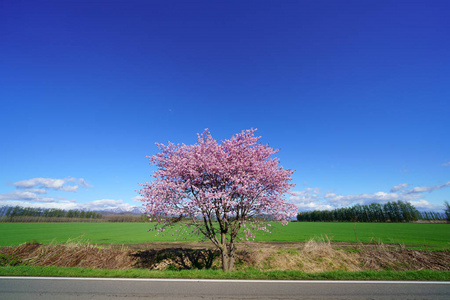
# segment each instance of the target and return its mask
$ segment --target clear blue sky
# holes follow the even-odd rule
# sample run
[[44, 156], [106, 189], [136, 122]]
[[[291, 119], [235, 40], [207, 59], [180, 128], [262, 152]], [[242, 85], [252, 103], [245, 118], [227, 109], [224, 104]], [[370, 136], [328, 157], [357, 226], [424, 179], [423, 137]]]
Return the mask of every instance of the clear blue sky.
[[281, 150], [278, 155], [284, 167], [294, 169], [295, 196], [290, 198], [302, 210], [337, 207], [360, 203], [408, 200], [421, 209], [438, 210], [450, 196], [450, 4], [446, 1], [116, 1], [35, 1], [3, 0], [0, 4], [0, 205], [16, 204], [46, 207], [85, 208], [129, 207], [141, 204], [134, 200], [140, 182], [149, 181], [152, 169], [146, 157], [157, 152], [155, 142], [195, 143], [198, 132], [208, 128], [217, 140], [228, 138], [243, 129], [257, 128], [263, 142]]

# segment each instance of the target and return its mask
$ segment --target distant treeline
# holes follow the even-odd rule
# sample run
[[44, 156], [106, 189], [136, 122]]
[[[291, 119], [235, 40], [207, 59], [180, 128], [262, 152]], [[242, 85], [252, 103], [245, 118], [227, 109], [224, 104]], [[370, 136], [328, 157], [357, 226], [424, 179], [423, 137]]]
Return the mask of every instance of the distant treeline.
[[0, 208], [0, 222], [149, 222], [149, 218], [145, 215], [121, 214], [106, 214], [104, 215], [100, 213], [92, 211], [76, 210], [71, 210], [36, 208], [16, 206], [4, 206]]
[[435, 212], [419, 212], [410, 202], [399, 201], [395, 202], [389, 202], [385, 204], [373, 203], [369, 205], [357, 205], [346, 208], [340, 208], [332, 210], [312, 211], [298, 213], [297, 217], [297, 221], [304, 222], [400, 222], [429, 221], [442, 221], [447, 219], [448, 214]]
[[31, 220], [35, 218], [44, 218], [55, 219], [59, 218], [64, 219], [84, 219], [82, 220], [90, 219], [94, 220], [103, 218], [102, 214], [95, 212], [91, 211], [77, 210], [67, 210], [51, 208], [50, 209], [15, 206], [4, 206], [0, 208], [0, 216], [2, 221], [6, 221], [10, 220], [17, 219]]
[[144, 214], [140, 215], [126, 214], [107, 214], [109, 215], [104, 215], [102, 221], [105, 222], [150, 222], [149, 217]]

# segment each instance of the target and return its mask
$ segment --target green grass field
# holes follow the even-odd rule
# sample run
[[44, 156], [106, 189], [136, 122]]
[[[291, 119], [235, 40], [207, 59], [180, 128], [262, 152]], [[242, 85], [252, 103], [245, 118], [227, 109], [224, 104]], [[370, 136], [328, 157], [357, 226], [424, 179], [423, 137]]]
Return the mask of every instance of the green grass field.
[[450, 271], [444, 271], [423, 270], [415, 271], [361, 271], [355, 272], [335, 271], [329, 272], [307, 273], [299, 271], [260, 271], [252, 269], [243, 271], [225, 272], [218, 270], [205, 269], [199, 270], [186, 270], [174, 271], [168, 270], [162, 271], [143, 269], [113, 270], [80, 268], [65, 268], [50, 266], [43, 267], [39, 266], [17, 266], [13, 267], [8, 266], [4, 267], [0, 267], [0, 276], [29, 276], [62, 277], [89, 277], [112, 278], [178, 278], [201, 279], [249, 279], [254, 280], [258, 279], [267, 280], [409, 280], [432, 281], [450, 281]]
[[[257, 234], [256, 241], [293, 242], [303, 242], [315, 237], [328, 236], [333, 242], [360, 242], [367, 243], [375, 239], [384, 243], [402, 243], [409, 247], [422, 249], [439, 250], [450, 249], [450, 224], [385, 223], [313, 223], [295, 222], [285, 226], [277, 224], [272, 225], [272, 234]], [[33, 240], [45, 244], [66, 242], [70, 239], [82, 238], [82, 240], [95, 244], [131, 244], [148, 243], [156, 241], [180, 241], [184, 240], [192, 241], [201, 240], [200, 236], [188, 236], [184, 239], [179, 236], [171, 236], [171, 230], [165, 235], [155, 236], [155, 232], [147, 232], [153, 225], [148, 223], [0, 223], [0, 246], [13, 246]]]

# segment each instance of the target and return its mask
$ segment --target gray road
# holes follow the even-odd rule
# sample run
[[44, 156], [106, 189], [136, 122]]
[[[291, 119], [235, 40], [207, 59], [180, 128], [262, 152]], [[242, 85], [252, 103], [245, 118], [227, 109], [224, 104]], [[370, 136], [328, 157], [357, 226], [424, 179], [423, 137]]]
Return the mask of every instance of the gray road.
[[211, 280], [182, 280], [120, 279], [108, 280], [104, 279], [60, 278], [24, 278], [0, 277], [0, 299], [78, 299], [91, 299], [95, 300], [104, 299], [210, 299], [397, 299], [450, 299], [450, 282], [439, 283], [421, 282], [341, 282], [319, 281], [233, 281]]

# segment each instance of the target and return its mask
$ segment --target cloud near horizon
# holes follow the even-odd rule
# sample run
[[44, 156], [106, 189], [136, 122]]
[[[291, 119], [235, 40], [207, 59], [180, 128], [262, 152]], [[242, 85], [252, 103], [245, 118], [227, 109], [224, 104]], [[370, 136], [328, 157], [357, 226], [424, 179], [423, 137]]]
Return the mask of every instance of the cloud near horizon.
[[4, 200], [5, 201], [24, 201], [41, 202], [46, 203], [51, 202], [55, 202], [59, 201], [51, 197], [44, 197], [37, 195], [39, 194], [43, 194], [42, 192], [38, 193], [36, 193], [36, 191], [25, 190], [23, 191], [17, 190], [11, 192], [0, 194], [0, 205], [3, 205]]
[[344, 195], [340, 195], [332, 192], [322, 193], [320, 188], [307, 188], [302, 191], [294, 191], [292, 196], [289, 197], [290, 202], [296, 205], [300, 211], [323, 210], [331, 210], [336, 208], [345, 207], [352, 205], [359, 204], [363, 205], [373, 203], [378, 203], [383, 204], [392, 201], [396, 201], [398, 200], [411, 202], [418, 210], [442, 210], [445, 206], [432, 204], [423, 198], [423, 193], [429, 193], [433, 191], [445, 188], [450, 187], [450, 181], [440, 185], [417, 187], [410, 188], [409, 184], [405, 183], [394, 186], [389, 192], [380, 191], [375, 193], [367, 194]]
[[[112, 210], [116, 209], [129, 210], [142, 205], [132, 205], [122, 200], [108, 199], [102, 199], [84, 203], [79, 203], [75, 200], [69, 200], [62, 198], [55, 199], [47, 194], [49, 190], [76, 192], [79, 186], [68, 185], [67, 183], [75, 183], [85, 188], [91, 187], [84, 179], [70, 177], [65, 179], [41, 178], [35, 178], [16, 182], [12, 185], [16, 187], [16, 190], [5, 193], [0, 193], [0, 206], [16, 206], [49, 208], [72, 209], [99, 210]], [[397, 200], [408, 201], [420, 210], [442, 210], [444, 205], [433, 205], [423, 198], [423, 194], [450, 187], [450, 180], [444, 184], [440, 185], [412, 187], [406, 183], [396, 185], [388, 192], [381, 191], [374, 193], [366, 194], [343, 195], [332, 192], [323, 193], [320, 188], [307, 188], [301, 191], [292, 191], [293, 195], [289, 197], [290, 202], [296, 204], [300, 211], [323, 210], [328, 210], [357, 204], [384, 203]], [[137, 196], [130, 199], [136, 202], [140, 202], [141, 196]]]
[[[77, 192], [80, 186], [87, 189], [93, 187], [82, 178], [69, 177], [64, 179], [50, 178], [34, 178], [20, 181], [10, 184], [17, 189], [6, 193], [0, 193], [0, 206], [16, 206], [40, 208], [54, 208], [68, 210], [73, 209], [97, 211], [98, 210], [114, 210], [119, 209], [125, 211], [129, 211], [137, 207], [123, 201], [124, 200], [106, 199], [96, 200], [84, 203], [80, 203], [75, 200], [70, 200], [58, 197], [54, 198], [47, 195], [50, 190], [54, 191]], [[139, 196], [133, 199], [138, 200]]]
[[84, 208], [82, 209], [93, 210], [112, 210], [116, 209], [129, 210], [133, 209], [135, 206], [132, 205], [122, 201], [124, 200], [104, 199], [100, 199], [102, 200], [97, 200], [89, 202], [80, 205]]
[[[95, 201], [83, 204], [77, 203], [77, 200], [67, 200], [63, 198], [48, 196], [48, 192], [52, 190], [54, 191], [77, 192], [80, 185], [86, 189], [92, 187], [82, 178], [69, 177], [64, 179], [50, 178], [34, 178], [20, 181], [9, 184], [17, 189], [13, 191], [4, 193], [0, 193], [0, 206], [16, 206], [49, 208], [72, 209], [85, 209], [94, 210], [98, 207], [103, 207], [104, 203], [100, 200]], [[122, 200], [116, 200], [117, 207], [123, 206]]]
[[75, 200], [57, 200], [45, 202], [46, 201], [38, 202], [30, 202], [22, 200], [4, 200], [4, 201], [0, 199], [0, 206], [19, 206], [24, 207], [43, 208], [47, 209], [50, 208], [54, 208], [68, 210], [85, 210], [92, 211], [113, 210], [120, 209], [124, 211], [129, 211], [137, 207], [121, 200], [107, 199], [96, 200], [89, 202], [83, 203], [79, 203]]

